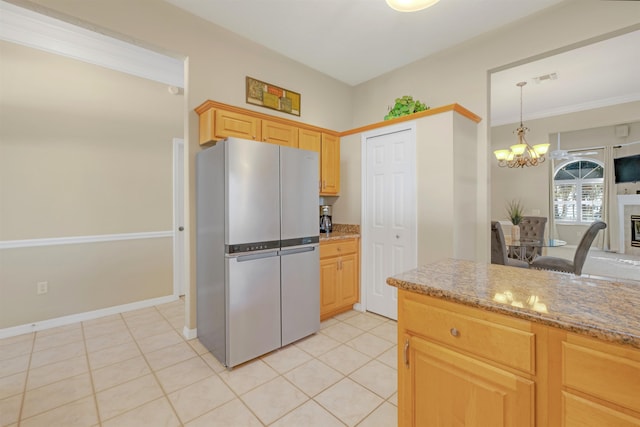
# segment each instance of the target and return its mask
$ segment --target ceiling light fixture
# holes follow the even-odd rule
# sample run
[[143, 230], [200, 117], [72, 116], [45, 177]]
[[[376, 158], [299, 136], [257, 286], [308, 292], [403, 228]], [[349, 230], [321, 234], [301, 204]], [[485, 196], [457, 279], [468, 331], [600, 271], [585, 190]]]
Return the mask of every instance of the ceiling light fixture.
[[508, 149], [504, 149], [493, 151], [500, 167], [504, 167], [508, 166], [509, 168], [531, 166], [537, 166], [545, 161], [545, 154], [547, 153], [550, 143], [537, 144], [532, 147], [527, 143], [524, 134], [530, 130], [523, 125], [522, 116], [522, 89], [526, 82], [520, 82], [516, 84], [520, 89], [520, 126], [514, 132], [518, 137], [518, 144], [513, 145]]
[[439, 2], [439, 0], [386, 0], [387, 4], [393, 9], [400, 12], [413, 12], [428, 8]]

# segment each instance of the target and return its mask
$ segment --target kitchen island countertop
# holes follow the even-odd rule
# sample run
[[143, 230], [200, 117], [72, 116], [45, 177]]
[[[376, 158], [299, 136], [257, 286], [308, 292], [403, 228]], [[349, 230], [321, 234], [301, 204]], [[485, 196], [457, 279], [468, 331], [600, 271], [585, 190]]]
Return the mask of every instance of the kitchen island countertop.
[[509, 267], [462, 260], [447, 259], [387, 278], [387, 284], [397, 288], [520, 318], [611, 342], [640, 348], [640, 281], [618, 281], [580, 277], [564, 273]]

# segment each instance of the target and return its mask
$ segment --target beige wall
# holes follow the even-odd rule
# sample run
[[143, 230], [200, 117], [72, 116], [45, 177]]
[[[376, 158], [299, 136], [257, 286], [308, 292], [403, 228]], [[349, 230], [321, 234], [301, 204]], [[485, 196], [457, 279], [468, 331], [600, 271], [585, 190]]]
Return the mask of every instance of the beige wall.
[[459, 103], [484, 119], [478, 128], [477, 158], [478, 162], [478, 183], [477, 187], [478, 207], [477, 232], [480, 237], [476, 250], [480, 259], [486, 259], [489, 249], [489, 231], [491, 186], [490, 145], [488, 138], [488, 71], [596, 37], [633, 25], [637, 25], [640, 12], [640, 2], [607, 2], [591, 0], [569, 0], [547, 10], [465, 43], [426, 58], [355, 87], [354, 104], [358, 106], [354, 111], [354, 127], [381, 120], [390, 105], [397, 96], [410, 95], [433, 107], [455, 103]]
[[0, 114], [2, 118], [0, 133], [0, 177], [3, 184], [0, 188], [0, 240], [10, 240], [169, 230], [172, 226], [172, 137], [182, 137], [182, 97], [169, 94], [165, 85], [12, 43], [0, 42], [2, 61]]
[[[198, 119], [193, 109], [206, 100], [210, 99], [335, 130], [348, 129], [352, 123], [351, 116], [353, 101], [352, 88], [298, 63], [159, 0], [112, 0], [103, 2], [79, 0], [37, 0], [32, 3], [48, 9], [47, 13], [57, 15], [66, 19], [100, 27], [106, 32], [132, 39], [141, 44], [186, 57], [186, 86], [183, 115], [186, 123], [185, 137], [188, 142], [186, 193], [190, 212], [185, 225], [190, 242], [189, 279], [187, 309], [187, 327], [195, 329], [195, 208], [194, 163], [195, 153], [201, 149], [198, 145]], [[245, 76], [251, 76], [301, 93], [301, 114], [299, 118], [245, 103]], [[19, 0], [14, 3], [24, 5], [29, 3]]]
[[[2, 125], [0, 129], [0, 241], [58, 238], [143, 232], [171, 231], [172, 227], [172, 138], [183, 134], [182, 97], [170, 95], [164, 85], [31, 48], [0, 41], [2, 60], [0, 84]], [[163, 238], [0, 249], [0, 329], [172, 294], [172, 238]], [[36, 295], [37, 282], [49, 282], [48, 294]]]
[[[172, 239], [167, 238], [148, 239], [38, 247], [2, 250], [0, 258], [0, 295], [0, 328], [29, 324], [49, 319], [170, 295], [172, 291]], [[36, 295], [36, 284], [43, 281], [48, 282], [48, 294]]]
[[[259, 108], [244, 104], [244, 79], [247, 74], [302, 93], [302, 121], [336, 130], [343, 130], [381, 120], [389, 106], [398, 95], [410, 94], [433, 107], [457, 102], [486, 119], [488, 102], [487, 71], [517, 61], [637, 23], [637, 15], [640, 5], [635, 2], [610, 2], [570, 0], [549, 11], [427, 58], [353, 88], [347, 86], [158, 0], [114, 0], [102, 2], [79, 0], [36, 0], [36, 3], [59, 13], [76, 18], [186, 57], [188, 68], [184, 115], [188, 125], [186, 132], [188, 143], [188, 198], [191, 212], [186, 225], [191, 241], [190, 250], [194, 253], [194, 191], [193, 158], [199, 148], [197, 144], [197, 118], [192, 109], [208, 98], [265, 112]], [[488, 253], [489, 189], [489, 149], [486, 120], [482, 120], [478, 129], [477, 232], [481, 236], [475, 249], [480, 258]], [[360, 177], [360, 165], [349, 160], [356, 160], [357, 144], [351, 143], [352, 138], [345, 138], [342, 150], [343, 158], [341, 164], [348, 171], [341, 178]], [[338, 200], [334, 220], [338, 223], [359, 222], [359, 203]], [[187, 305], [189, 327], [195, 327], [195, 265], [193, 255], [190, 262], [190, 293]], [[342, 198], [354, 192], [353, 188], [343, 193]]]

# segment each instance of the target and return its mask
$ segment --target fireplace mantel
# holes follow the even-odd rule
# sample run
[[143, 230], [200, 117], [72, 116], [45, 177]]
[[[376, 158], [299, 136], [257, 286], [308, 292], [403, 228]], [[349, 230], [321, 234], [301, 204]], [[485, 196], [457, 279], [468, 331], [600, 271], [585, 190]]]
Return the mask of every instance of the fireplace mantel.
[[633, 205], [640, 206], [640, 194], [632, 195], [634, 194], [628, 194], [624, 195], [617, 195], [618, 201], [619, 225], [619, 253], [625, 253], [625, 230], [629, 229], [628, 223], [624, 215], [624, 207], [629, 205]]

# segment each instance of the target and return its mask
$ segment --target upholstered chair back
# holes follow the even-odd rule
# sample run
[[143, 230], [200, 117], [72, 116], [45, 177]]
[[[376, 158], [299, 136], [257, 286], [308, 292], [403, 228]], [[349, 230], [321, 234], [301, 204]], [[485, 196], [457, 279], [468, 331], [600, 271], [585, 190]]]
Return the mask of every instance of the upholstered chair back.
[[[533, 216], [524, 216], [519, 224], [520, 230], [520, 240], [543, 240], [547, 221], [547, 217]], [[535, 256], [540, 255], [538, 247], [527, 247], [525, 256], [527, 260], [531, 261]]]

